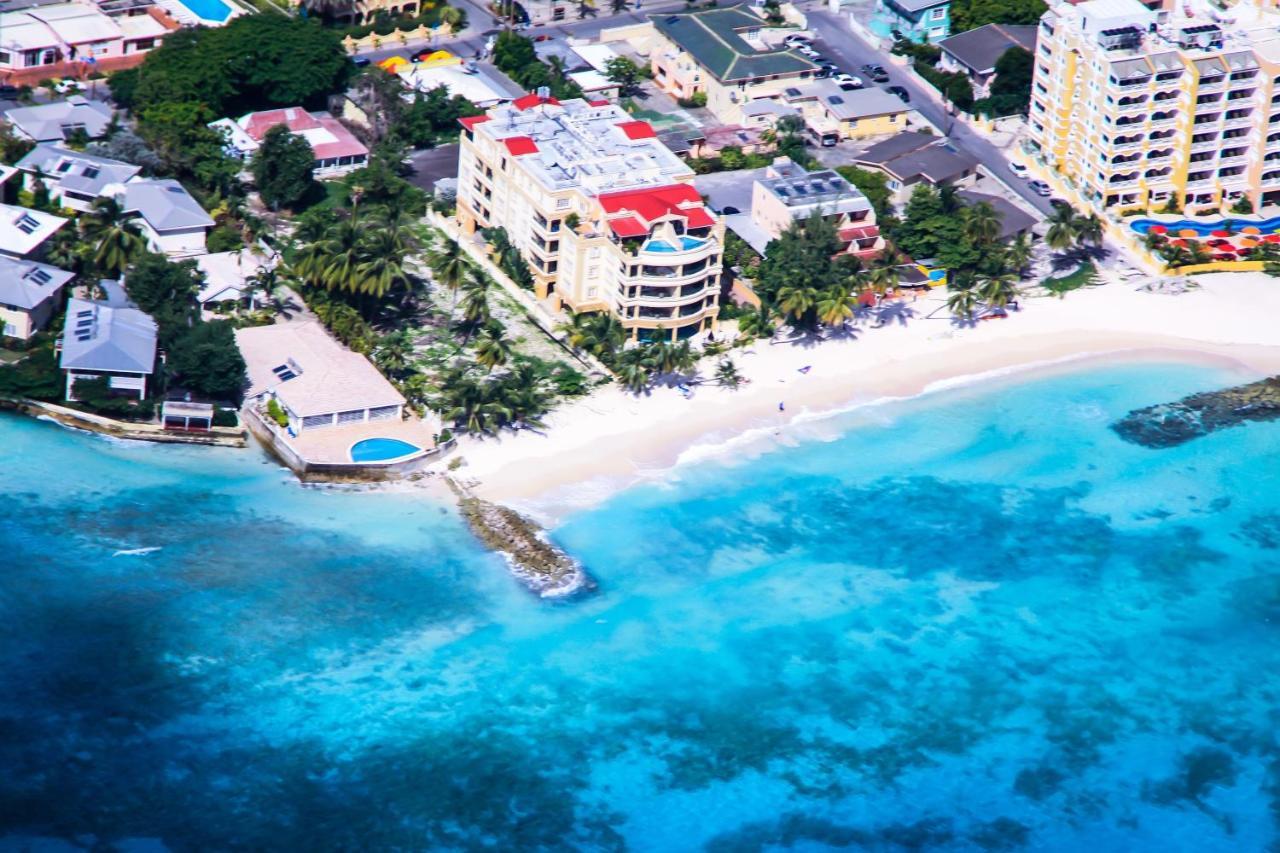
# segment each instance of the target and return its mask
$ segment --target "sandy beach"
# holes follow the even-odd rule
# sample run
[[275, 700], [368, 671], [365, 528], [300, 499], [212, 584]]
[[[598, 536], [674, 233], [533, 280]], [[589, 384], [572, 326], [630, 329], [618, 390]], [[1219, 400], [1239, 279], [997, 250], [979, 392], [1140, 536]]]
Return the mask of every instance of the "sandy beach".
[[[594, 504], [610, 493], [642, 479], [665, 477], [676, 466], [737, 449], [745, 436], [786, 434], [787, 428], [860, 403], [913, 396], [961, 382], [979, 381], [1021, 370], [1050, 369], [1089, 358], [1186, 360], [1195, 359], [1239, 363], [1261, 374], [1280, 372], [1280, 281], [1263, 274], [1199, 275], [1197, 290], [1175, 295], [1142, 292], [1129, 284], [1115, 283], [1058, 297], [1023, 299], [1020, 312], [965, 328], [952, 323], [943, 304], [945, 293], [924, 295], [878, 329], [874, 317], [859, 323], [848, 337], [806, 342], [759, 342], [729, 354], [749, 383], [734, 391], [707, 382], [696, 387], [691, 400], [664, 385], [639, 398], [612, 384], [551, 413], [544, 434], [528, 432], [487, 439], [464, 438], [457, 453], [464, 462], [453, 474], [486, 499], [512, 504], [548, 521], [569, 510]], [[704, 378], [714, 372], [716, 359], [707, 359], [701, 368]]]

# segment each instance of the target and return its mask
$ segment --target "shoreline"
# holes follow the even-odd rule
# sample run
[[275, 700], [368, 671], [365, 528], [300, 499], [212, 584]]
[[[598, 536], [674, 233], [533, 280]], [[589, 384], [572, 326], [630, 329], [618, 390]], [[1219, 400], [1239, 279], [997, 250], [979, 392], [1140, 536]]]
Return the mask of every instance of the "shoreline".
[[[1196, 362], [1244, 369], [1260, 375], [1280, 373], [1280, 329], [1268, 329], [1262, 317], [1280, 308], [1280, 281], [1236, 273], [1216, 282], [1206, 275], [1203, 290], [1177, 296], [1140, 293], [1117, 285], [1072, 294], [1066, 299], [1027, 299], [1023, 310], [1008, 319], [959, 328], [920, 318], [889, 328], [857, 328], [849, 337], [810, 343], [760, 343], [727, 354], [752, 381], [736, 392], [709, 384], [697, 385], [693, 400], [687, 400], [663, 385], [638, 398], [612, 386], [553, 411], [545, 433], [523, 433], [495, 439], [468, 439], [455, 453], [467, 463], [454, 473], [479, 497], [515, 507], [550, 527], [566, 514], [586, 509], [635, 484], [670, 480], [682, 467], [716, 461], [733, 452], [753, 453], [752, 444], [794, 442], [796, 429], [863, 408], [1011, 378], [1087, 368], [1090, 362]], [[716, 359], [704, 361], [703, 374], [712, 373]]]

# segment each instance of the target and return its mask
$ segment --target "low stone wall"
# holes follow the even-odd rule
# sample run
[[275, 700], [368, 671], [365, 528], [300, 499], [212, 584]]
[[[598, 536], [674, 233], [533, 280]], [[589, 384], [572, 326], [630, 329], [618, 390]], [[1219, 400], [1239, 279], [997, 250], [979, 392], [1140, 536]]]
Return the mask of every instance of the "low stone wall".
[[300, 455], [278, 428], [264, 420], [252, 406], [246, 405], [241, 411], [241, 419], [250, 432], [267, 451], [278, 459], [304, 482], [358, 483], [397, 480], [418, 472], [428, 464], [433, 463], [449, 453], [457, 445], [454, 440], [435, 446], [421, 455], [403, 461], [382, 463], [321, 463], [308, 460]]
[[0, 398], [0, 408], [16, 411], [36, 417], [47, 417], [63, 425], [117, 438], [164, 443], [173, 443], [231, 447], [246, 447], [246, 435], [244, 429], [227, 427], [213, 427], [210, 431], [194, 432], [169, 431], [157, 424], [146, 424], [123, 422], [98, 415], [49, 403], [21, 398]]
[[362, 50], [405, 45], [411, 42], [433, 41], [435, 39], [444, 39], [452, 36], [452, 27], [447, 24], [442, 24], [438, 27], [423, 25], [411, 30], [394, 30], [391, 34], [383, 35], [373, 33], [357, 39], [350, 36], [345, 37], [342, 42], [345, 50], [351, 55]]

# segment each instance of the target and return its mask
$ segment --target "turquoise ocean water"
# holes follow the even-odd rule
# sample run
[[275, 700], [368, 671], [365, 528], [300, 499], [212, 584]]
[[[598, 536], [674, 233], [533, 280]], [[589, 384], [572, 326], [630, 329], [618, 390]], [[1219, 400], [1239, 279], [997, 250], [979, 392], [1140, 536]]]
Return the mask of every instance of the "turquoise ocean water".
[[124, 849], [171, 850], [949, 850], [1230, 851], [1275, 849], [1280, 809], [1280, 424], [1253, 424], [1159, 452], [1123, 444], [1106, 426], [1131, 408], [1253, 378], [1219, 368], [1130, 364], [984, 385], [849, 413], [823, 425], [829, 440], [811, 440], [731, 466], [704, 465], [672, 485], [638, 487], [566, 520], [554, 535], [584, 560], [601, 585], [595, 594], [553, 604], [528, 594], [470, 538], [453, 513], [418, 496], [304, 489], [254, 453], [118, 444], [9, 416], [0, 424], [0, 850]]

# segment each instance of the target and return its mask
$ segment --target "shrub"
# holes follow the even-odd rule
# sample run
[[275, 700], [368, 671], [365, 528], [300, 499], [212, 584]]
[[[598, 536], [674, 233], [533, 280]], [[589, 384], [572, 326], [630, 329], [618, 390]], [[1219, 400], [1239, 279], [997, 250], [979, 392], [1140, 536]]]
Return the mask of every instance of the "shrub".
[[235, 229], [225, 225], [221, 225], [211, 230], [206, 243], [208, 253], [217, 253], [235, 251], [243, 247], [243, 242], [240, 235]]
[[236, 410], [225, 408], [219, 408], [215, 410], [212, 420], [212, 425], [222, 427], [235, 427], [239, 425], [239, 420]]
[[679, 98], [678, 103], [681, 107], [690, 108], [702, 108], [707, 106], [707, 96], [706, 92], [696, 92], [689, 98]]
[[289, 424], [288, 418], [276, 399], [272, 398], [268, 401], [267, 410], [267, 415], [279, 426], [283, 428], [287, 428]]

